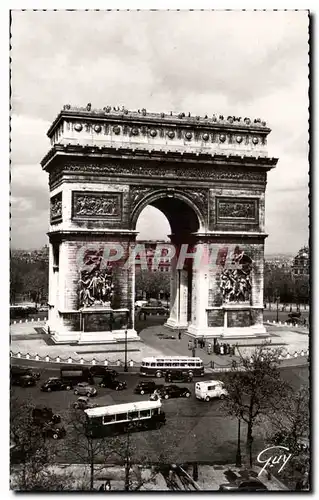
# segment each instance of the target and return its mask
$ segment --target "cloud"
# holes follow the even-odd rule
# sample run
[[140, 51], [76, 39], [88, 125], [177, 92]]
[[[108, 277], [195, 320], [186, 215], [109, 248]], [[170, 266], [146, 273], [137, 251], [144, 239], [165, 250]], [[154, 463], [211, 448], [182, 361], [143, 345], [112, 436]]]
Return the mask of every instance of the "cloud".
[[[267, 250], [298, 248], [304, 244], [308, 229], [307, 211], [308, 199], [308, 20], [307, 11], [207, 11], [203, 12], [145, 11], [97, 11], [12, 11], [12, 82], [11, 158], [12, 168], [12, 238], [19, 246], [28, 244], [26, 227], [33, 236], [29, 243], [42, 240], [47, 229], [48, 191], [48, 175], [42, 172], [39, 162], [50, 147], [45, 133], [64, 103], [83, 105], [91, 101], [93, 106], [102, 108], [106, 105], [125, 105], [130, 109], [144, 108], [154, 111], [190, 112], [194, 115], [216, 114], [258, 117], [265, 119], [272, 130], [268, 140], [269, 155], [280, 158], [277, 167], [269, 173], [266, 198], [266, 224], [270, 234], [266, 246]], [[138, 224], [142, 236], [164, 238], [170, 231], [167, 221], [151, 206], [141, 214]]]

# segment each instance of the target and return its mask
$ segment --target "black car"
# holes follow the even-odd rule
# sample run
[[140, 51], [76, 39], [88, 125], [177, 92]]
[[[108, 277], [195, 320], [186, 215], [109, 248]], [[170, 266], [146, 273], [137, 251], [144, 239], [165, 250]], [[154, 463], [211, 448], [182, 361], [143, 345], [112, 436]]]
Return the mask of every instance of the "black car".
[[267, 487], [257, 479], [253, 478], [245, 479], [239, 478], [231, 483], [226, 483], [219, 486], [219, 491], [225, 491], [229, 492], [234, 491], [251, 492], [268, 491]]
[[101, 377], [110, 376], [114, 377], [118, 376], [118, 372], [116, 370], [110, 369], [104, 366], [100, 365], [95, 365], [91, 367], [90, 366], [89, 370], [92, 377]]
[[37, 407], [35, 408], [34, 408], [32, 413], [33, 421], [36, 425], [42, 425], [46, 423], [52, 423], [56, 424], [61, 422], [61, 416], [58, 414], [54, 414], [51, 408], [45, 407]]
[[72, 388], [72, 384], [68, 382], [66, 382], [58, 378], [54, 377], [49, 379], [41, 386], [41, 390], [47, 392], [55, 391], [60, 390], [69, 390]]
[[103, 378], [100, 383], [100, 387], [104, 387], [116, 390], [121, 390], [126, 389], [127, 385], [125, 381], [120, 381], [117, 379], [111, 376], [107, 376]]
[[144, 394], [151, 394], [156, 390], [163, 388], [163, 384], [159, 385], [152, 381], [143, 381], [138, 383], [134, 390], [134, 393], [143, 395]]
[[174, 382], [172, 381], [179, 382], [192, 382], [193, 380], [193, 376], [191, 372], [184, 371], [180, 370], [175, 370], [177, 371], [167, 371], [165, 375], [165, 381], [168, 382]]
[[20, 375], [22, 376], [12, 377], [11, 380], [11, 384], [14, 386], [27, 387], [36, 385], [36, 379], [30, 375]]
[[154, 394], [151, 397], [151, 399], [156, 399], [156, 392], [161, 398], [165, 399], [174, 398], [184, 397], [188, 398], [192, 395], [189, 389], [185, 387], [180, 387], [176, 385], [168, 385], [170, 386], [165, 386], [157, 391], [156, 390], [155, 397]]
[[65, 436], [66, 432], [63, 426], [59, 425], [61, 421], [61, 416], [57, 414], [54, 414], [51, 408], [43, 407], [35, 407], [32, 412], [32, 416], [34, 425], [39, 426], [42, 430], [43, 436], [55, 439], [63, 438]]
[[42, 431], [44, 436], [46, 437], [50, 437], [54, 439], [60, 439], [65, 437], [66, 433], [66, 431], [64, 427], [59, 425], [54, 424], [50, 422], [51, 423], [44, 423]]
[[25, 376], [27, 375], [32, 377], [36, 380], [38, 380], [40, 377], [40, 372], [36, 372], [30, 369], [31, 368], [26, 368], [18, 366], [12, 366], [10, 369], [10, 374], [12, 378], [21, 376]]

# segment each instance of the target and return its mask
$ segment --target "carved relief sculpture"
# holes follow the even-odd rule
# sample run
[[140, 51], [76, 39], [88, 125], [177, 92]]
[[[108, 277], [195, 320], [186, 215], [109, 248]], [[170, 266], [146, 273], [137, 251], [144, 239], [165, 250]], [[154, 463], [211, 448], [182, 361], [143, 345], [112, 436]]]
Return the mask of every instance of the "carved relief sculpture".
[[251, 219], [255, 219], [256, 215], [255, 210], [256, 205], [255, 200], [249, 201], [228, 201], [218, 200], [218, 218], [232, 218]]
[[100, 270], [98, 265], [90, 272], [82, 272], [78, 283], [79, 285], [79, 308], [86, 308], [99, 305], [103, 307], [111, 308], [111, 302], [113, 295], [114, 286], [112, 282], [112, 268]]
[[119, 217], [121, 213], [120, 206], [120, 194], [108, 193], [77, 193], [73, 192], [73, 217], [98, 217]]
[[223, 270], [220, 277], [220, 287], [224, 303], [225, 302], [245, 302], [250, 301], [251, 293], [251, 275], [253, 264], [252, 259], [242, 250], [237, 246], [234, 251], [231, 262], [232, 268]]
[[61, 192], [51, 198], [50, 203], [50, 220], [51, 224], [54, 224], [62, 221], [62, 192]]

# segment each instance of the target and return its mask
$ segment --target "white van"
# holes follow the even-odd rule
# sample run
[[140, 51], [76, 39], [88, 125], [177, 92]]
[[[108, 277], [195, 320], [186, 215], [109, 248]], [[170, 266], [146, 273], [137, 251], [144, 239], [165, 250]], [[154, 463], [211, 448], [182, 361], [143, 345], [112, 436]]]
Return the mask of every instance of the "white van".
[[228, 393], [224, 386], [224, 382], [216, 380], [212, 380], [210, 381], [203, 381], [195, 383], [195, 394], [196, 398], [202, 400], [209, 401], [214, 398], [224, 399], [224, 397], [228, 395]]

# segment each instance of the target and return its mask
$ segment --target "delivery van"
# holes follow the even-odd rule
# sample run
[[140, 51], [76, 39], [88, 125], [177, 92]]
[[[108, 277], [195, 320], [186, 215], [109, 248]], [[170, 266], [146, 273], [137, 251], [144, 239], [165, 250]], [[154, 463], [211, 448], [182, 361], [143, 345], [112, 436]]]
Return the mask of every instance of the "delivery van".
[[224, 399], [228, 394], [223, 382], [216, 380], [209, 381], [203, 381], [195, 383], [195, 394], [196, 398], [201, 400], [208, 401], [215, 398]]

